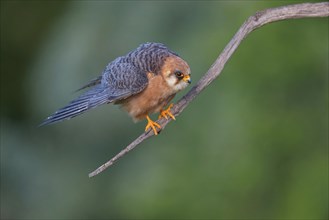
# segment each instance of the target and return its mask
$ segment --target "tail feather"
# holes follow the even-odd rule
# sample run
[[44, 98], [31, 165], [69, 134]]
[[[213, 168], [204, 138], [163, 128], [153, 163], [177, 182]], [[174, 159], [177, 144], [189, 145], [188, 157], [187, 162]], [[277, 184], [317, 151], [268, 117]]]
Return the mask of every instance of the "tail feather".
[[57, 111], [52, 115], [45, 119], [39, 126], [56, 123], [66, 119], [69, 119], [77, 116], [83, 113], [88, 110], [96, 107], [103, 104], [110, 102], [109, 97], [109, 93], [107, 89], [105, 89], [100, 85], [96, 86], [82, 95], [76, 99], [72, 101], [66, 106], [62, 108]]

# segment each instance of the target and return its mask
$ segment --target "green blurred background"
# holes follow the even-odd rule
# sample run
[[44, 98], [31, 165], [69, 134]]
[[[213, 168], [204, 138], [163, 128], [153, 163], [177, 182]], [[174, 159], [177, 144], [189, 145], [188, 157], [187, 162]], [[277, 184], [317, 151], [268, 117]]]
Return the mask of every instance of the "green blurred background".
[[128, 116], [116, 106], [108, 105], [93, 110], [82, 116], [55, 125], [36, 128], [42, 120], [77, 96], [74, 91], [89, 80], [99, 75], [108, 62], [148, 41], [164, 43], [183, 57], [191, 65], [193, 85], [200, 79], [247, 17], [262, 9], [295, 3], [298, 1], [197, 1], [187, 2], [77, 1], [1, 1], [1, 219], [168, 219], [210, 219], [328, 219], [328, 18], [289, 20], [271, 24], [257, 30], [247, 37], [227, 64], [220, 77], [197, 97], [174, 122], [170, 123], [160, 135], [147, 140], [109, 169], [95, 178], [89, 179], [87, 174], [112, 157], [144, 131], [145, 122], [134, 124]]

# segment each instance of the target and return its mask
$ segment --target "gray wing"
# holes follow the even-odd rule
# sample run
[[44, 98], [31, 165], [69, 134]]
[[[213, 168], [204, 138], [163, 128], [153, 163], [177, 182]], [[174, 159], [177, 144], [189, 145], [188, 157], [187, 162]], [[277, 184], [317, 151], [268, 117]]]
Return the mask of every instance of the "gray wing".
[[[110, 98], [111, 102], [116, 101], [123, 99], [140, 92], [146, 87], [148, 83], [148, 79], [145, 71], [141, 70], [130, 63], [117, 62], [113, 61], [115, 62], [109, 64], [103, 73], [102, 82], [101, 82], [103, 86], [111, 88], [113, 93]], [[122, 95], [122, 93], [125, 94], [126, 95]]]
[[88, 110], [96, 107], [103, 104], [109, 103], [127, 98], [130, 96], [140, 92], [147, 86], [148, 82], [147, 78], [146, 73], [138, 69], [132, 65], [128, 63], [116, 63], [116, 65], [109, 65], [105, 70], [103, 74], [101, 83], [95, 86], [80, 96], [76, 99], [72, 101], [66, 106], [60, 109], [50, 116], [43, 121], [40, 126], [51, 124], [80, 115]]
[[39, 126], [47, 125], [48, 124], [52, 124], [63, 120], [72, 118], [81, 114], [88, 110], [103, 104], [107, 103], [108, 91], [109, 90], [99, 85], [94, 87], [80, 96], [76, 99], [72, 101], [66, 106], [58, 110], [53, 114], [44, 120]]

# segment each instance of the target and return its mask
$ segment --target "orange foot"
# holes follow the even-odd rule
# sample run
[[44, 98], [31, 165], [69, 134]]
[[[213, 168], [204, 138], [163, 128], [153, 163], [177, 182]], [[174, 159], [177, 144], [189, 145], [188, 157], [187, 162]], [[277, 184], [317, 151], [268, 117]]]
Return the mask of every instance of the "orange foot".
[[163, 117], [166, 119], [168, 119], [168, 116], [172, 118], [174, 120], [176, 120], [174, 115], [170, 112], [170, 110], [173, 106], [173, 102], [172, 104], [170, 104], [168, 108], [165, 110], [161, 110], [160, 113], [158, 120], [159, 119]]
[[156, 129], [156, 127], [160, 129], [161, 129], [161, 126], [157, 123], [151, 120], [147, 114], [146, 118], [148, 122], [146, 126], [145, 131], [146, 131], [150, 128], [152, 129], [155, 135], [159, 134], [158, 133]]

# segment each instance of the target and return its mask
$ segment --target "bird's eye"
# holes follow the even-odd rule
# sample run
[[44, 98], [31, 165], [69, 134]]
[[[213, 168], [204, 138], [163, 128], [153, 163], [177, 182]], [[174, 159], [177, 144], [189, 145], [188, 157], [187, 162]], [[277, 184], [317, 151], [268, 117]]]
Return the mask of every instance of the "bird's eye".
[[177, 78], [182, 79], [184, 76], [182, 72], [181, 71], [177, 71], [174, 73]]

